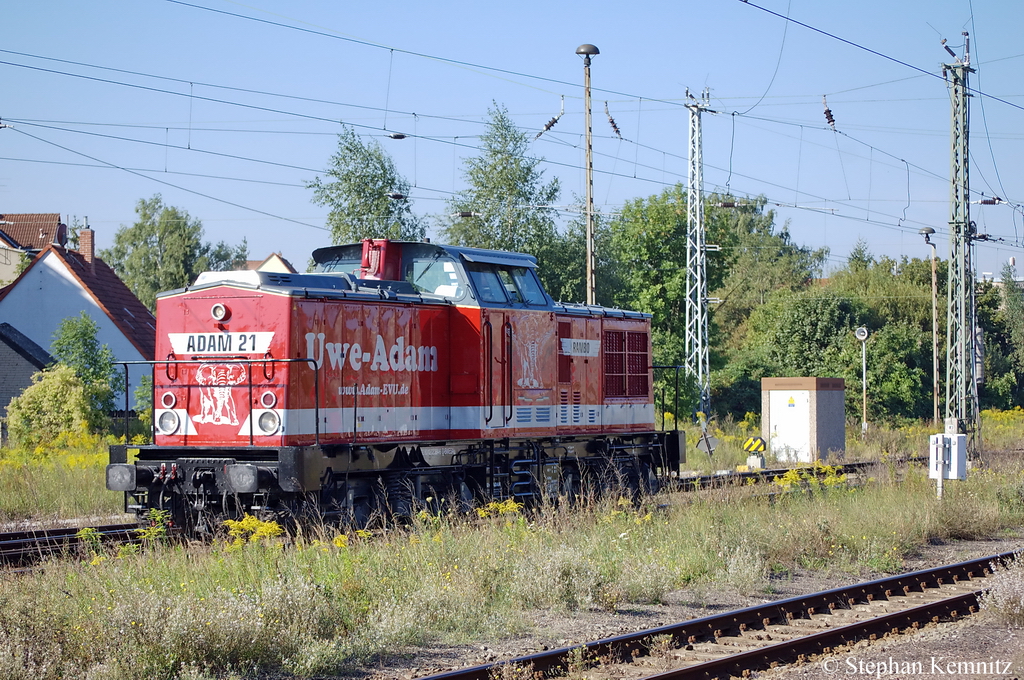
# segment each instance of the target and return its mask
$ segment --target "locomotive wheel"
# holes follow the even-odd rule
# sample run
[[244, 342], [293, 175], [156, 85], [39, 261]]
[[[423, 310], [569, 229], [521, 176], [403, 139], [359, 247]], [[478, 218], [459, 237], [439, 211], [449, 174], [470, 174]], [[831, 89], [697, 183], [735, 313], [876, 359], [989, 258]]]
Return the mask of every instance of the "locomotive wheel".
[[660, 489], [660, 482], [652, 467], [646, 462], [639, 462], [640, 474], [640, 487], [643, 495], [650, 496], [656, 494]]
[[566, 466], [561, 469], [560, 489], [559, 490], [560, 502], [563, 502], [570, 506], [576, 505], [579, 502], [582, 489], [582, 482], [580, 472], [578, 468], [574, 466]]
[[361, 496], [352, 499], [352, 504], [348, 514], [348, 523], [355, 529], [362, 529], [368, 527], [374, 517], [377, 506], [373, 496]]
[[469, 485], [466, 481], [460, 481], [456, 489], [457, 493], [455, 506], [457, 511], [462, 514], [468, 514], [473, 511], [475, 504], [474, 495]]
[[413, 489], [403, 473], [388, 474], [382, 481], [383, 487], [383, 506], [392, 517], [400, 521], [406, 521], [412, 518], [413, 510]]

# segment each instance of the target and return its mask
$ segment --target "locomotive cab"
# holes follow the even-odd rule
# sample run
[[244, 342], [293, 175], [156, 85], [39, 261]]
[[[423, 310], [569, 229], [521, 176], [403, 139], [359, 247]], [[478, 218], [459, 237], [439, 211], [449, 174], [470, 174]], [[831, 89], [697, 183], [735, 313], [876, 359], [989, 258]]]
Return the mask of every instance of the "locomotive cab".
[[405, 282], [418, 294], [435, 295], [451, 302], [481, 306], [495, 305], [500, 306], [525, 305], [535, 307], [548, 307], [553, 304], [536, 275], [536, 259], [530, 255], [437, 245], [426, 243], [367, 239], [361, 244], [336, 246], [319, 249], [313, 252], [316, 273], [349, 276], [359, 281], [360, 285], [398, 290]]

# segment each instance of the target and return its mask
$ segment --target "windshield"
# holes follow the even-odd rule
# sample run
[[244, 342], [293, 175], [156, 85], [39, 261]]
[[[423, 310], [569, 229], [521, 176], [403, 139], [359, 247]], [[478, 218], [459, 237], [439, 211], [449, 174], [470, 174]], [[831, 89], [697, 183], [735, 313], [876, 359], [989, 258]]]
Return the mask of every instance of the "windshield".
[[467, 269], [481, 301], [496, 304], [523, 303], [530, 305], [547, 305], [547, 299], [534, 272], [529, 268], [487, 263], [474, 262], [467, 264]]
[[457, 265], [454, 259], [449, 256], [438, 253], [430, 257], [416, 257], [406, 258], [404, 262], [404, 279], [413, 285], [416, 290], [422, 293], [432, 294], [454, 299], [460, 299], [465, 296], [466, 288], [459, 275]]

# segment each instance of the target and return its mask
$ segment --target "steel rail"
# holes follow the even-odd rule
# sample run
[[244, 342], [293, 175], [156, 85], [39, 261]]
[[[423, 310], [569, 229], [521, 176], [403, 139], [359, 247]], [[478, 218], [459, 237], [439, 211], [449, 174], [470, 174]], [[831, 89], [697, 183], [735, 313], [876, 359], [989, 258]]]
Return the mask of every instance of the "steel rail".
[[[812, 614], [851, 608], [855, 604], [887, 599], [893, 596], [987, 576], [993, 562], [1003, 563], [1015, 556], [1013, 551], [795, 597], [711, 616], [488, 664], [426, 676], [420, 680], [488, 680], [503, 665], [526, 667], [537, 673], [550, 673], [566, 669], [573, 657], [626, 661], [648, 653], [652, 639], [670, 636], [675, 643], [683, 645], [714, 641], [726, 635], [767, 628], [771, 625], [785, 625], [796, 619], [808, 619]], [[937, 618], [966, 615], [976, 610], [979, 590], [968, 593], [767, 646], [680, 668], [649, 677], [658, 680], [741, 676], [748, 672], [831, 651], [864, 637], [912, 627]]]
[[718, 659], [692, 665], [645, 677], [643, 680], [681, 680], [743, 677], [754, 671], [768, 669], [772, 666], [806, 660], [815, 655], [832, 653], [837, 649], [867, 638], [873, 639], [886, 633], [918, 628], [922, 622], [935, 621], [947, 618], [955, 619], [977, 610], [978, 592], [972, 592], [877, 617], [768, 646], [728, 655]]
[[[85, 540], [77, 535], [83, 528], [71, 528], [31, 530], [0, 533], [0, 563], [7, 565], [20, 566], [32, 560], [76, 549], [85, 544]], [[92, 527], [103, 542], [123, 543], [138, 539], [135, 531], [140, 525], [136, 523]]]
[[[813, 473], [821, 477], [826, 471], [822, 468], [817, 468], [809, 466], [799, 466], [794, 468], [787, 468], [752, 470], [744, 472], [728, 471], [714, 474], [685, 477], [671, 477], [668, 483], [669, 490], [682, 491], [688, 491], [742, 485], [754, 482], [760, 483], [772, 481], [776, 477], [781, 477], [791, 470]], [[866, 469], [880, 464], [879, 461], [857, 461], [859, 462], [842, 463], [828, 467], [840, 470], [842, 474], [862, 472]], [[916, 457], [908, 458], [906, 462], [926, 462], [927, 458]]]

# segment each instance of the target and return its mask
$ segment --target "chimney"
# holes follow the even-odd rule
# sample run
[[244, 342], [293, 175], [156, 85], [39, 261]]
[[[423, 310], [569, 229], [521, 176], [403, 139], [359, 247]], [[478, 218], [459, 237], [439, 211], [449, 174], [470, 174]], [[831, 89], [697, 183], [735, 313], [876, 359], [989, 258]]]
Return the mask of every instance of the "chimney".
[[79, 252], [87, 263], [91, 266], [94, 259], [94, 232], [87, 225], [79, 233]]

